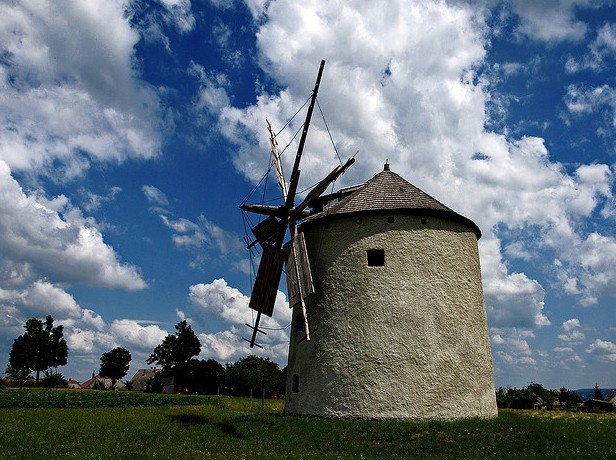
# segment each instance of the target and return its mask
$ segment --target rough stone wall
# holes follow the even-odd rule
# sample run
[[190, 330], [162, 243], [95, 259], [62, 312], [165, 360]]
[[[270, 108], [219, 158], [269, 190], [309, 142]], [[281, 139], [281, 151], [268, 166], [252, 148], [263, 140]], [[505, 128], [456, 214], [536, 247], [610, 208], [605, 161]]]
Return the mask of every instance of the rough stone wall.
[[[437, 218], [416, 216], [399, 214], [350, 217], [333, 220], [326, 227], [323, 221], [305, 230], [316, 293], [308, 299], [307, 306], [312, 341], [306, 342], [303, 331], [294, 328], [291, 334], [285, 412], [350, 418], [434, 420], [449, 420], [474, 417], [492, 418], [497, 415], [492, 366], [476, 236], [471, 229], [460, 224]], [[366, 252], [370, 249], [384, 249], [385, 266], [368, 266]], [[300, 318], [300, 309], [296, 307], [293, 318]]]

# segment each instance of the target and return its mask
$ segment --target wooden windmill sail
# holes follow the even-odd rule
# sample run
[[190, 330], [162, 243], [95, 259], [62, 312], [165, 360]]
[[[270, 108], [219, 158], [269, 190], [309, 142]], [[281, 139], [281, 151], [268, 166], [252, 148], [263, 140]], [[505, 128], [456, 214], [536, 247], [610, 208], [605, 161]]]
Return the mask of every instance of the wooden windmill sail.
[[[266, 333], [258, 328], [262, 314], [272, 317], [276, 297], [282, 272], [285, 266], [290, 308], [301, 303], [306, 340], [310, 340], [310, 335], [304, 299], [314, 292], [306, 248], [302, 234], [297, 231], [297, 221], [310, 214], [307, 209], [354, 161], [353, 157], [343, 165], [337, 167], [313, 188], [299, 205], [294, 205], [300, 174], [300, 163], [325, 63], [321, 61], [316, 81], [306, 116], [288, 187], [285, 181], [280, 157], [277, 151], [275, 136], [268, 121], [268, 127], [271, 137], [271, 147], [275, 171], [284, 202], [283, 206], [243, 205], [239, 207], [244, 210], [269, 216], [252, 229], [257, 241], [248, 247], [257, 243], [262, 247], [263, 251], [251, 297], [249, 307], [257, 311], [257, 316], [254, 325], [247, 325], [253, 329], [250, 341], [250, 347], [258, 346], [256, 338], [258, 332]], [[284, 245], [287, 229], [289, 230], [289, 241]]]

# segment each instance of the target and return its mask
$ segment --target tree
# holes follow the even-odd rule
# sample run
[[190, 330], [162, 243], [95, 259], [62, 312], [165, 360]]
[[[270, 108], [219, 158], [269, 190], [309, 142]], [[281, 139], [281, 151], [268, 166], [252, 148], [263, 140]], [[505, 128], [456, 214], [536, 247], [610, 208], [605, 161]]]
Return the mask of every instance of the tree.
[[114, 388], [117, 380], [120, 379], [126, 375], [129, 369], [129, 365], [131, 360], [131, 355], [129, 351], [122, 347], [116, 347], [110, 351], [102, 354], [100, 359], [101, 363], [99, 375], [112, 379], [112, 388]]
[[534, 383], [531, 382], [526, 389], [534, 394], [543, 401], [548, 408], [552, 408], [552, 407], [557, 400], [558, 402], [559, 392], [555, 390], [549, 390], [544, 388], [542, 384]]
[[161, 344], [155, 347], [154, 351], [149, 357], [146, 362], [150, 364], [156, 363], [162, 367], [162, 372], [169, 374], [173, 374], [176, 369], [185, 365], [194, 356], [199, 354], [201, 347], [199, 340], [186, 320], [184, 320], [175, 325], [176, 332], [175, 335], [168, 334]]
[[145, 393], [162, 393], [164, 388], [162, 380], [161, 372], [158, 372], [151, 377], [150, 377], [146, 383], [145, 389]]
[[44, 373], [44, 377], [41, 382], [43, 387], [48, 388], [68, 388], [68, 382], [60, 372], [56, 371], [52, 371], [46, 370]]
[[14, 340], [9, 357], [9, 364], [6, 370], [7, 375], [19, 381], [21, 387], [28, 378], [33, 370], [31, 358], [34, 352], [31, 346], [30, 341], [22, 336], [20, 336]]
[[555, 402], [558, 401], [559, 391], [545, 389], [542, 384], [534, 383], [531, 382], [528, 386], [522, 389], [510, 388], [506, 390], [501, 387], [496, 391], [497, 404], [499, 408], [530, 409], [539, 406], [545, 406], [548, 408], [552, 408]]
[[508, 391], [506, 391], [503, 387], [499, 387], [496, 391], [496, 395], [497, 407], [500, 408], [504, 408], [508, 407], [509, 400], [508, 397]]
[[179, 384], [186, 387], [190, 393], [207, 394], [217, 394], [219, 388], [224, 382], [225, 368], [214, 359], [203, 360], [191, 359], [186, 366], [186, 371], [180, 380]]
[[593, 388], [593, 390], [592, 399], [599, 400], [603, 400], [604, 396], [603, 393], [598, 384], [594, 384], [596, 385]]
[[226, 375], [227, 384], [231, 391], [239, 395], [245, 395], [251, 390], [260, 390], [274, 394], [280, 394], [284, 392], [284, 383], [283, 374], [278, 365], [268, 359], [250, 355], [234, 363], [227, 366]]
[[27, 377], [32, 371], [36, 371], [36, 384], [38, 385], [41, 371], [45, 371], [51, 367], [67, 365], [68, 347], [63, 336], [63, 325], [53, 327], [53, 319], [51, 315], [47, 315], [44, 323], [34, 317], [28, 320], [25, 325], [25, 334], [15, 339], [10, 353], [7, 374], [14, 376], [19, 375]]
[[582, 401], [579, 395], [574, 390], [570, 390], [565, 387], [562, 387], [559, 392], [559, 399], [560, 403], [566, 406], [570, 410], [578, 406]]

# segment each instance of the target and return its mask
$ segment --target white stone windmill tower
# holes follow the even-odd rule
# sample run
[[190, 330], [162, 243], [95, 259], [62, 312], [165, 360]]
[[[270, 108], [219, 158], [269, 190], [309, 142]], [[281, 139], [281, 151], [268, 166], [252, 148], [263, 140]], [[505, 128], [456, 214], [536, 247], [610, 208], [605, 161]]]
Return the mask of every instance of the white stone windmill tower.
[[[250, 305], [260, 313], [271, 315], [274, 298], [268, 300], [259, 292], [277, 289], [283, 265], [282, 250], [269, 247], [282, 247], [280, 232], [291, 226], [291, 239], [288, 244], [286, 269], [293, 320], [288, 360], [285, 412], [336, 417], [384, 419], [443, 420], [497, 416], [494, 384], [477, 242], [481, 235], [477, 226], [389, 170], [389, 166], [366, 183], [326, 196], [320, 196], [328, 185], [351, 164], [351, 159], [344, 167], [335, 169], [296, 209], [292, 204], [270, 211], [270, 223], [259, 226], [277, 229], [264, 232], [256, 227], [255, 234], [264, 251]], [[251, 342], [254, 346], [258, 327], [257, 322]], [[264, 208], [245, 207], [252, 211], [264, 212]]]
[[286, 412], [342, 417], [446, 420], [473, 417], [492, 417], [497, 415], [491, 358], [477, 244], [481, 232], [472, 221], [456, 213], [389, 170], [386, 164], [385, 169], [366, 183], [322, 198], [324, 209], [305, 219], [300, 229], [305, 236], [314, 282], [314, 294], [306, 300], [306, 310], [313, 333], [311, 342], [303, 340], [303, 332], [294, 328], [291, 334], [285, 407]]

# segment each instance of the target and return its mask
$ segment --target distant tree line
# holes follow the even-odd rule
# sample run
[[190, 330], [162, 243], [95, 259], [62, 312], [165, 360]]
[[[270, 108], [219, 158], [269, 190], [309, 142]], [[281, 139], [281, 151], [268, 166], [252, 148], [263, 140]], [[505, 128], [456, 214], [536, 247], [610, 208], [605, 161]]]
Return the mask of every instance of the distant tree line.
[[[148, 364], [160, 365], [160, 370], [147, 384], [146, 391], [155, 392], [162, 392], [165, 382], [171, 382], [177, 391], [199, 394], [216, 394], [222, 390], [225, 394], [248, 396], [253, 393], [257, 395], [277, 396], [284, 394], [285, 376], [275, 362], [251, 355], [224, 366], [213, 359], [201, 360], [194, 358], [201, 352], [201, 345], [191, 326], [185, 321], [181, 321], [175, 326], [176, 334], [170, 334], [157, 346], [147, 360]], [[63, 335], [63, 326], [54, 326], [52, 316], [48, 315], [44, 321], [33, 317], [25, 322], [25, 333], [14, 340], [10, 353], [8, 366], [5, 373], [20, 385], [40, 386], [54, 388], [68, 387], [68, 382], [56, 368], [67, 364], [68, 347]], [[99, 376], [111, 379], [111, 388], [115, 387], [116, 382], [127, 375], [132, 357], [129, 351], [122, 347], [117, 347], [101, 355]], [[92, 388], [97, 389], [107, 389], [105, 385], [99, 382]], [[125, 382], [125, 388], [130, 390], [130, 382]], [[31, 382], [31, 375], [35, 372], [35, 381]], [[4, 387], [4, 381], [0, 378], [0, 388]]]
[[182, 321], [175, 326], [177, 332], [173, 335], [168, 335], [149, 357], [147, 363], [161, 366], [161, 370], [149, 381], [146, 391], [159, 392], [163, 390], [164, 381], [172, 378], [174, 387], [179, 391], [184, 392], [202, 394], [216, 394], [221, 391], [226, 394], [242, 396], [257, 395], [277, 396], [284, 394], [285, 382], [285, 376], [276, 363], [268, 359], [254, 356], [247, 356], [234, 363], [229, 363], [225, 366], [212, 359], [200, 360], [193, 358], [200, 353], [201, 345], [190, 325], [186, 321]]
[[552, 409], [558, 406], [571, 410], [578, 407], [582, 400], [578, 394], [573, 390], [568, 389], [564, 387], [559, 390], [552, 390], [544, 388], [542, 384], [532, 383], [523, 389], [511, 388], [505, 389], [501, 387], [496, 391], [497, 404], [499, 408], [528, 409]]

